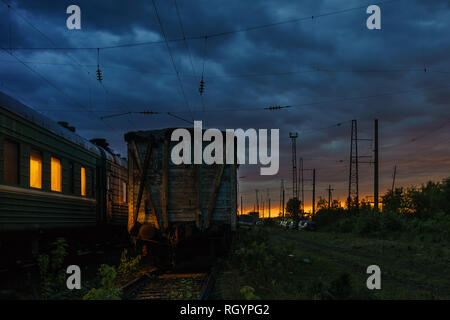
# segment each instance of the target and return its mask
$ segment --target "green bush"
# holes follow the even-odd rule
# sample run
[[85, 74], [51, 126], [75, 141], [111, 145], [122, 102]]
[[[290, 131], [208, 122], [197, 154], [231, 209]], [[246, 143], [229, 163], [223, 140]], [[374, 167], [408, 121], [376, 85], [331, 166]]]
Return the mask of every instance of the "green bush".
[[64, 259], [68, 255], [67, 250], [68, 244], [64, 238], [59, 238], [54, 242], [52, 244], [52, 248], [50, 255], [42, 254], [38, 256], [37, 261], [40, 273], [40, 298], [43, 299], [56, 298], [66, 293], [65, 286], [66, 274], [63, 268]]
[[120, 261], [120, 265], [118, 266], [118, 270], [117, 270], [120, 275], [126, 275], [130, 274], [134, 272], [138, 269], [142, 257], [141, 255], [137, 255], [137, 256], [133, 258], [128, 256], [128, 250], [124, 249], [122, 252]]
[[120, 300], [122, 293], [120, 289], [115, 286], [114, 281], [116, 277], [116, 271], [114, 267], [106, 265], [107, 264], [102, 264], [99, 269], [99, 275], [101, 279], [100, 282], [100, 286], [97, 288], [92, 288], [88, 293], [83, 296], [83, 300]]

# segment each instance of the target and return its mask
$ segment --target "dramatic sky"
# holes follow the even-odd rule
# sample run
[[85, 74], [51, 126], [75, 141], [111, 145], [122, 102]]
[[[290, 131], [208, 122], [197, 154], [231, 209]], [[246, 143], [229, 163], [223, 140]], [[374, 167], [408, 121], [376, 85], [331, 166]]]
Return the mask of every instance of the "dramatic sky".
[[[168, 42], [181, 83], [178, 79], [151, 1], [48, 1], [28, 1], [4, 0], [12, 6], [9, 11], [3, 0], [0, 4], [0, 90], [57, 121], [64, 120], [76, 127], [79, 134], [87, 138], [105, 137], [116, 151], [125, 154], [124, 132], [190, 126], [181, 120], [167, 115], [128, 115], [100, 120], [100, 116], [137, 111], [172, 112], [181, 118], [202, 120], [205, 128], [280, 128], [281, 169], [277, 176], [259, 176], [259, 166], [241, 166], [239, 180], [245, 207], [253, 208], [255, 188], [266, 198], [268, 188], [273, 207], [278, 205], [280, 180], [284, 179], [288, 196], [291, 192], [291, 158], [289, 132], [298, 132], [297, 157], [303, 157], [305, 169], [316, 168], [317, 198], [327, 195], [328, 184], [334, 188], [333, 198], [345, 199], [347, 191], [351, 120], [357, 118], [359, 138], [373, 139], [373, 119], [379, 118], [380, 142], [380, 195], [391, 187], [393, 168], [397, 165], [397, 186], [419, 185], [428, 180], [439, 180], [450, 175], [450, 79], [450, 2], [446, 0], [398, 0], [381, 4], [381, 30], [367, 30], [365, 7], [373, 3], [357, 0], [289, 0], [228, 1], [180, 0], [176, 1], [186, 37], [196, 39]], [[170, 40], [184, 38], [174, 0], [155, 0], [166, 37]], [[360, 164], [360, 191], [362, 197], [372, 195], [373, 165]], [[71, 3], [81, 7], [81, 30], [68, 30], [66, 9]], [[316, 18], [207, 38], [206, 45], [202, 36], [243, 29], [312, 16]], [[373, 142], [369, 140], [359, 140], [359, 155], [372, 156]], [[103, 85], [96, 80], [97, 48], [110, 47], [100, 50], [100, 68], [103, 74]], [[198, 91], [202, 70], [206, 79], [202, 104]], [[310, 180], [305, 182], [306, 208], [311, 204]], [[292, 108], [275, 111], [263, 110], [270, 105], [288, 105]], [[305, 171], [305, 179], [311, 179], [311, 171]], [[360, 160], [369, 163], [373, 158], [367, 157]], [[142, 43], [138, 46], [113, 46]]]

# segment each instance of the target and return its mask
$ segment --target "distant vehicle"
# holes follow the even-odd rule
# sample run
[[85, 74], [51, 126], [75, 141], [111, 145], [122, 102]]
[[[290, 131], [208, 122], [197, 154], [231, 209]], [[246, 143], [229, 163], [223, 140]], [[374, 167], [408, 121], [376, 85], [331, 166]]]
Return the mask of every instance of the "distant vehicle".
[[259, 212], [253, 211], [255, 212], [249, 212], [248, 215], [252, 216], [255, 220], [256, 222], [259, 218]]
[[263, 225], [263, 221], [262, 220], [258, 220], [256, 223], [257, 226]]
[[251, 229], [255, 226], [256, 222], [254, 217], [250, 215], [242, 215], [238, 216], [238, 225], [240, 228], [247, 229]]
[[294, 221], [283, 221], [285, 222], [281, 225], [285, 228], [288, 229], [293, 229], [295, 228], [295, 224]]
[[317, 230], [316, 229], [316, 223], [313, 221], [305, 220], [301, 220], [298, 226], [298, 230], [313, 231]]

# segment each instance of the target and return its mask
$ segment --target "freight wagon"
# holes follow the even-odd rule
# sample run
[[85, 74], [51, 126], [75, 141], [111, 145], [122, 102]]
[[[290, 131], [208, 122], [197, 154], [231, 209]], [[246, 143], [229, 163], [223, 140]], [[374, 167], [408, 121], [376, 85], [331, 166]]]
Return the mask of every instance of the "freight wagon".
[[125, 139], [128, 144], [129, 196], [128, 208], [129, 212], [128, 229], [132, 237], [143, 244], [144, 252], [150, 247], [159, 254], [161, 250], [166, 252], [170, 251], [173, 259], [176, 252], [185, 251], [176, 249], [189, 247], [200, 251], [200, 247], [209, 247], [211, 255], [226, 249], [229, 242], [231, 232], [236, 229], [237, 207], [237, 164], [221, 164], [205, 165], [185, 164], [175, 165], [172, 161], [170, 156], [172, 148], [179, 142], [171, 142], [171, 134], [174, 129], [164, 129], [162, 130], [130, 132], [125, 135]]
[[19, 256], [23, 253], [37, 254], [40, 246], [57, 234], [64, 237], [75, 237], [86, 240], [91, 239], [87, 236], [91, 234], [96, 238], [105, 231], [115, 235], [115, 230], [110, 230], [110, 225], [116, 225], [126, 232], [127, 202], [126, 196], [127, 182], [127, 168], [125, 160], [119, 158], [109, 149], [90, 142], [75, 133], [75, 129], [64, 122], [57, 123], [8, 96], [0, 92], [0, 255], [5, 263], [5, 256]]

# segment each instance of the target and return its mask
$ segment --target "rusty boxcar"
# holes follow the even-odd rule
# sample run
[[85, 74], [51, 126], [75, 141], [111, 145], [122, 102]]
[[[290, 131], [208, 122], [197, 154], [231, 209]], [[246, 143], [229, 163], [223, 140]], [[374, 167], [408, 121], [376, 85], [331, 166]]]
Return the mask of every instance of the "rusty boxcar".
[[199, 238], [203, 244], [212, 244], [227, 245], [230, 233], [236, 228], [237, 202], [237, 164], [221, 164], [205, 165], [185, 164], [175, 165], [170, 158], [172, 148], [179, 142], [171, 142], [171, 134], [174, 129], [163, 129], [161, 130], [130, 132], [125, 135], [125, 139], [128, 143], [129, 195], [128, 207], [129, 211], [128, 229], [131, 235], [137, 239], [153, 243], [169, 244], [171, 248], [178, 247], [184, 243]]

